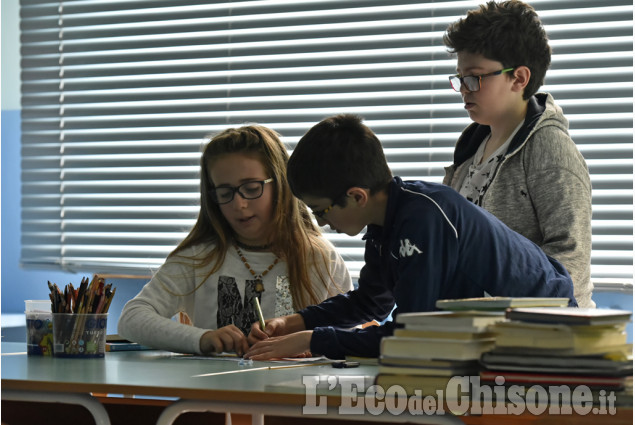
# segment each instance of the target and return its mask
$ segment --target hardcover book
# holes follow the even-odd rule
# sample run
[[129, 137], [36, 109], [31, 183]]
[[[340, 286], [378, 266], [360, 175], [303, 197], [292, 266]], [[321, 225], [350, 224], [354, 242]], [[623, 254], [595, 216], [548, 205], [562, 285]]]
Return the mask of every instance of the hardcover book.
[[621, 356], [617, 353], [613, 353], [605, 355], [565, 356], [543, 355], [538, 355], [528, 356], [523, 352], [515, 353], [517, 354], [501, 352], [497, 349], [483, 354], [480, 362], [488, 369], [510, 370], [541, 371], [545, 372], [550, 371], [554, 372], [567, 370], [574, 371], [586, 371], [590, 374], [595, 374], [600, 371], [608, 375], [622, 374], [632, 374], [633, 370], [632, 347], [631, 345], [631, 353]]
[[413, 375], [436, 376], [453, 376], [474, 375], [478, 374], [479, 370], [478, 363], [474, 362], [467, 366], [456, 365], [449, 367], [442, 368], [428, 367], [398, 366], [384, 365], [380, 365], [378, 371], [379, 374], [401, 375]]
[[610, 309], [565, 307], [566, 308], [516, 308], [507, 311], [506, 316], [511, 320], [516, 320], [529, 322], [552, 323], [558, 323], [576, 325], [618, 324], [628, 322], [632, 314], [630, 311]]
[[126, 351], [136, 351], [147, 350], [151, 350], [154, 348], [147, 346], [143, 345], [133, 342], [129, 342], [120, 341], [116, 342], [105, 342], [105, 351], [109, 352]]
[[436, 391], [441, 390], [445, 391], [445, 390], [452, 376], [430, 376], [408, 375], [378, 374], [375, 379], [375, 384], [386, 390], [392, 386], [397, 385], [401, 388], [403, 388], [408, 395], [412, 395], [419, 391], [422, 396], [429, 395], [436, 395]]
[[452, 299], [437, 300], [436, 307], [443, 310], [504, 310], [508, 308], [525, 307], [566, 307], [569, 302], [569, 298], [517, 297], [480, 297], [476, 298]]
[[379, 365], [402, 366], [428, 368], [471, 368], [478, 367], [478, 361], [473, 359], [469, 360], [456, 360], [415, 358], [405, 357], [388, 356], [382, 355], [379, 359]]
[[550, 374], [541, 373], [519, 372], [485, 370], [480, 372], [481, 382], [495, 382], [496, 376], [504, 376], [506, 385], [517, 384], [561, 385], [585, 385], [591, 388], [613, 388], [617, 389], [625, 387], [626, 381], [626, 377], [614, 376], [580, 375]]
[[394, 330], [393, 336], [416, 338], [452, 339], [463, 339], [468, 340], [488, 338], [493, 338], [497, 335], [492, 332], [465, 332], [453, 331], [452, 329], [442, 330], [418, 330], [399, 328]]
[[434, 339], [430, 338], [411, 338], [390, 336], [382, 339], [380, 348], [382, 356], [395, 357], [407, 357], [421, 359], [471, 360], [472, 359], [479, 359], [483, 352], [488, 351], [494, 347], [494, 338], [489, 338], [470, 340]]
[[506, 320], [503, 312], [495, 312], [475, 311], [472, 310], [468, 311], [443, 311], [431, 312], [405, 313], [399, 314], [396, 319], [397, 323], [405, 325], [405, 328], [409, 330], [421, 330], [432, 331], [453, 332], [476, 333], [486, 332], [488, 326]]
[[627, 337], [624, 324], [596, 326], [589, 326], [585, 325], [573, 326], [558, 324], [521, 322], [513, 321], [498, 323], [493, 329], [496, 334], [496, 347], [524, 347], [532, 349], [566, 350], [573, 353], [582, 354], [593, 354], [606, 352], [607, 347], [625, 345]]

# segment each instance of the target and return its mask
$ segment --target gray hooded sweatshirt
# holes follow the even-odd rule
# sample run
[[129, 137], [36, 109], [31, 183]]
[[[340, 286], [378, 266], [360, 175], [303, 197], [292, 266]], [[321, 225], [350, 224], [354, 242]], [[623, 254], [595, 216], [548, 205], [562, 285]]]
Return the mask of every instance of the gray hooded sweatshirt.
[[[509, 227], [537, 244], [548, 255], [562, 263], [571, 275], [574, 285], [574, 295], [580, 307], [596, 307], [591, 298], [593, 287], [590, 277], [592, 204], [591, 197], [591, 184], [586, 162], [568, 133], [568, 122], [550, 94], [539, 93], [529, 99], [527, 114], [524, 123], [512, 140], [504, 157], [496, 169], [490, 185], [477, 203], [497, 217]], [[461, 187], [473, 158], [480, 144], [490, 131], [490, 127], [474, 123], [464, 130], [455, 147], [453, 164], [445, 168], [446, 173], [443, 182], [458, 191]]]

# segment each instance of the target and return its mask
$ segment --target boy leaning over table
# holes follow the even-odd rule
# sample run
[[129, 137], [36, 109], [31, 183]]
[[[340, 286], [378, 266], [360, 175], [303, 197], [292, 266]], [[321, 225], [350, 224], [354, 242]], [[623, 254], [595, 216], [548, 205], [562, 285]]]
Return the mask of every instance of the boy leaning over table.
[[365, 265], [361, 270], [358, 289], [328, 299], [317, 305], [307, 307], [294, 314], [268, 320], [264, 332], [254, 323], [249, 336], [250, 348], [244, 357], [258, 360], [299, 355], [308, 351], [335, 359], [351, 356], [378, 357], [381, 337], [392, 335], [396, 323], [389, 321], [380, 326], [370, 326], [363, 329], [351, 328], [374, 319], [385, 320], [396, 304], [395, 317], [400, 313], [433, 311], [437, 300], [484, 296], [549, 297], [567, 297], [571, 306], [576, 306], [571, 279], [563, 265], [548, 256], [535, 244], [509, 228], [487, 211], [469, 202], [451, 187], [422, 181], [406, 181], [392, 176], [378, 138], [357, 116], [344, 114], [327, 118], [313, 127], [301, 138], [288, 163], [288, 179], [293, 193], [310, 207], [320, 225], [329, 225], [333, 230], [353, 236], [366, 228]]

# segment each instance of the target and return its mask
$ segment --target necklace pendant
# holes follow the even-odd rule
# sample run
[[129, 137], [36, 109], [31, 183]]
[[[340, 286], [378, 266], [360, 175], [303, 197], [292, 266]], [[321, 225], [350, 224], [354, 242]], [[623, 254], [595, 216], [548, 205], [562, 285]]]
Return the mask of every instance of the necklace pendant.
[[276, 257], [272, 264], [264, 271], [260, 274], [257, 274], [251, 267], [240, 249], [237, 244], [233, 244], [239, 257], [247, 269], [252, 275], [254, 278], [254, 289], [257, 294], [261, 294], [265, 290], [262, 278], [281, 260], [276, 255]]

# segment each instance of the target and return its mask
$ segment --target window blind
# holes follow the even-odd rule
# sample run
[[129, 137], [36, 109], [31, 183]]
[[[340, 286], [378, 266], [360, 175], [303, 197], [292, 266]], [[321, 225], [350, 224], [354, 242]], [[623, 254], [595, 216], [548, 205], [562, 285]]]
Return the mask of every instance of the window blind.
[[[208, 2], [204, 1], [67, 1], [21, 0], [22, 108], [22, 263], [28, 267], [52, 267], [89, 272], [144, 271], [157, 267], [187, 233], [198, 213], [198, 163], [205, 135], [247, 123], [260, 123], [280, 132], [290, 152], [301, 136], [313, 125], [328, 115], [345, 112], [360, 114], [380, 138], [393, 173], [404, 178], [441, 182], [444, 166], [451, 163], [453, 147], [462, 129], [470, 123], [458, 94], [449, 88], [447, 76], [455, 72], [456, 61], [444, 48], [441, 37], [447, 25], [478, 5], [477, 1], [341, 0]], [[592, 276], [595, 281], [632, 280], [633, 252], [633, 89], [632, 3], [622, 0], [530, 0], [542, 18], [553, 48], [552, 64], [542, 90], [551, 92], [570, 122], [570, 134], [587, 160], [593, 186], [593, 231]], [[364, 263], [362, 239], [326, 232], [347, 261], [354, 276]]]

